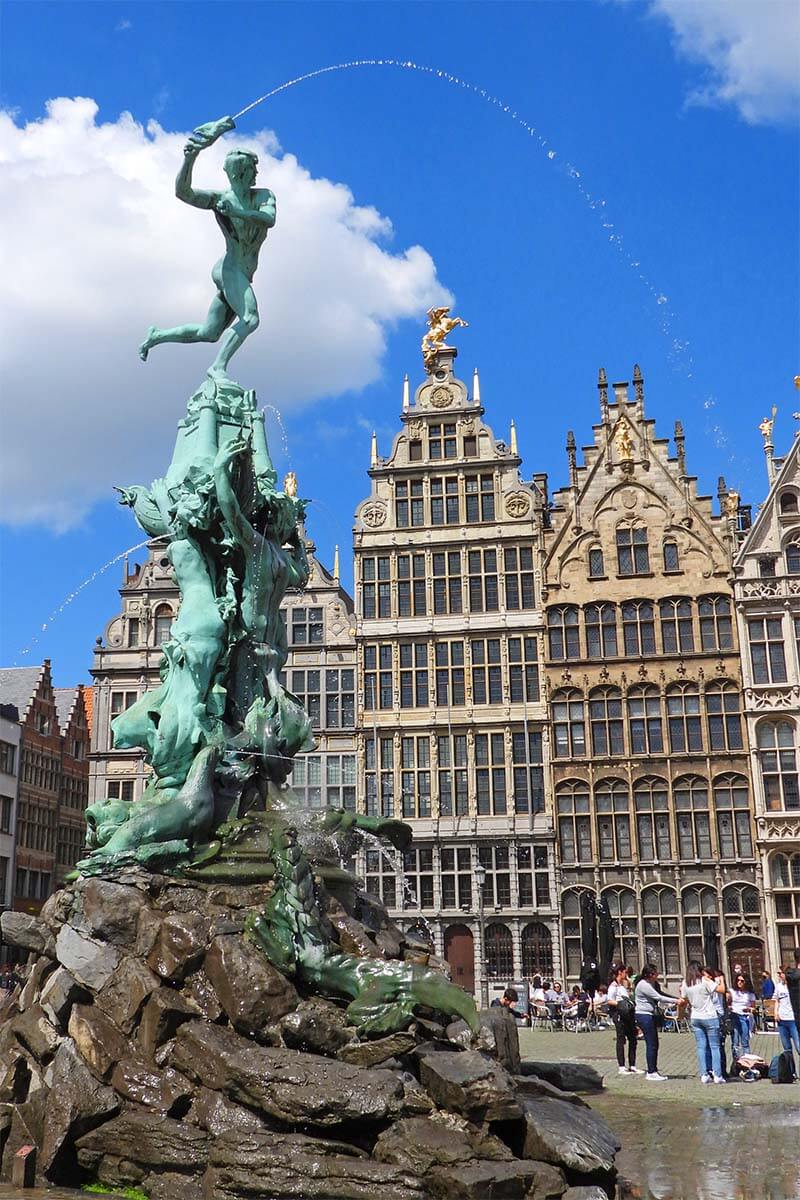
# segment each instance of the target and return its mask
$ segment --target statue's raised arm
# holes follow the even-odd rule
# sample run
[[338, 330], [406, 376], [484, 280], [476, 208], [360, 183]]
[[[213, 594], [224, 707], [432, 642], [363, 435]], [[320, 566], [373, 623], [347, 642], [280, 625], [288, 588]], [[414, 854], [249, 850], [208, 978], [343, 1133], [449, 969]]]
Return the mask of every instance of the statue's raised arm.
[[226, 157], [224, 167], [230, 185], [222, 191], [201, 190], [193, 186], [193, 168], [198, 154], [235, 126], [231, 117], [225, 117], [195, 128], [184, 148], [184, 160], [176, 179], [176, 197], [194, 207], [213, 211], [226, 245], [224, 256], [215, 264], [211, 275], [217, 292], [204, 321], [165, 329], [152, 325], [139, 349], [140, 358], [146, 362], [151, 348], [166, 343], [222, 342], [208, 375], [218, 380], [226, 380], [229, 360], [259, 324], [258, 308], [252, 282], [258, 263], [260, 249], [276, 219], [275, 196], [269, 189], [255, 187], [258, 158], [251, 150], [232, 149]]
[[233, 118], [225, 117], [216, 121], [207, 123], [196, 128], [190, 136], [184, 148], [184, 160], [176, 178], [175, 189], [176, 197], [186, 203], [198, 208], [205, 209], [213, 208], [221, 193], [195, 189], [192, 185], [192, 177], [195, 160], [200, 152], [213, 144], [225, 133], [235, 128]]

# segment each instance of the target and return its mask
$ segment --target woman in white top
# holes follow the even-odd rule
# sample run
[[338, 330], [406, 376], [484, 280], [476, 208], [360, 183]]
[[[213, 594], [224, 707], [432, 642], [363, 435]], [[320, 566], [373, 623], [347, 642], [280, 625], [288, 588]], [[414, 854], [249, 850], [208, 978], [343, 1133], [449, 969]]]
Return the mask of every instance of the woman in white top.
[[734, 1058], [738, 1058], [743, 1054], [748, 1054], [750, 1050], [750, 1015], [755, 1005], [755, 995], [748, 986], [745, 977], [741, 974], [737, 974], [734, 979], [733, 986], [730, 993], [731, 999], [732, 1027], [732, 1046]]
[[[717, 979], [711, 970], [702, 966], [698, 961], [689, 962], [685, 980], [680, 987], [681, 999], [691, 1004], [691, 1024], [696, 1042], [698, 1068], [702, 1083], [725, 1084], [721, 1061], [719, 1016], [714, 1000], [714, 994], [725, 991], [724, 978]], [[707, 1071], [707, 1057], [710, 1053], [711, 1073]]]
[[776, 1002], [776, 1012], [778, 1029], [783, 1050], [791, 1053], [793, 1041], [800, 1060], [800, 1034], [791, 1003], [785, 970], [779, 967], [778, 974], [778, 981], [775, 988], [774, 998]]
[[[619, 964], [614, 971], [607, 995], [608, 1008], [612, 1018], [616, 1032], [616, 1051], [619, 1075], [642, 1074], [636, 1066], [637, 1029], [634, 1017], [634, 1005], [631, 994], [632, 990], [629, 969], [625, 964]], [[625, 1053], [627, 1045], [628, 1066], [625, 1065]]]

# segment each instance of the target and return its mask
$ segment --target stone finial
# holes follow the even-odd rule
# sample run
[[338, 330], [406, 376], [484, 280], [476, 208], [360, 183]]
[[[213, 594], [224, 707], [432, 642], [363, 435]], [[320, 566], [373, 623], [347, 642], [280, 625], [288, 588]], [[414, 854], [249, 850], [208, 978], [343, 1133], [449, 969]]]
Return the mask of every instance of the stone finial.
[[409, 411], [410, 405], [410, 392], [409, 377], [407, 373], [404, 375], [402, 399], [402, 410], [404, 413]]
[[606, 372], [604, 368], [600, 367], [598, 373], [598, 383], [599, 399], [601, 415], [605, 417], [608, 403], [608, 388]]
[[773, 405], [770, 418], [764, 417], [758, 426], [763, 438], [765, 458], [766, 460], [768, 480], [770, 485], [773, 483], [776, 475], [776, 467], [774, 457], [773, 429], [777, 412], [777, 407]]
[[717, 491], [717, 495], [721, 509], [722, 507], [724, 497], [728, 494], [728, 489], [726, 480], [724, 476], [721, 474], [718, 478]]
[[639, 364], [634, 364], [633, 371], [633, 379], [635, 395], [635, 400], [640, 403], [643, 403], [644, 397], [644, 381]]
[[338, 585], [340, 581], [340, 566], [339, 547], [337, 543], [334, 550], [333, 573], [334, 580]]
[[513, 418], [510, 424], [510, 451], [512, 455], [518, 456], [518, 449], [516, 425]]
[[374, 430], [371, 436], [370, 467], [372, 468], [376, 467], [378, 462], [377, 437], [376, 433]]
[[679, 466], [680, 474], [686, 475], [685, 452], [685, 437], [681, 420], [676, 420], [674, 430], [674, 437]]
[[473, 373], [473, 401], [475, 404], [479, 404], [481, 400], [480, 385], [479, 374], [476, 366]]

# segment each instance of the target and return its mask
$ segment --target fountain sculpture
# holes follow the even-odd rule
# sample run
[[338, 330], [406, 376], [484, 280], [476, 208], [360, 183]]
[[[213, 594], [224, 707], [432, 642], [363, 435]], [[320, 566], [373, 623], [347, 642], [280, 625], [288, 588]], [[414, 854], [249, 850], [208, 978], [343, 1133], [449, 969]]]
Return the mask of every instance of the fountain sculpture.
[[[87, 850], [66, 888], [47, 901], [39, 917], [3, 913], [4, 941], [31, 952], [25, 985], [5, 1003], [0, 1033], [0, 1146], [3, 1177], [30, 1169], [44, 1181], [135, 1186], [153, 1200], [230, 1200], [273, 1197], [410, 1200], [449, 1196], [561, 1196], [565, 1173], [612, 1178], [614, 1139], [575, 1097], [532, 1077], [521, 1079], [515, 1022], [502, 1008], [478, 1016], [472, 998], [448, 981], [428, 946], [403, 933], [341, 863], [361, 832], [405, 849], [411, 838], [407, 824], [341, 810], [303, 811], [287, 782], [296, 755], [313, 747], [310, 717], [281, 681], [288, 648], [279, 606], [288, 588], [303, 589], [309, 574], [302, 528], [305, 506], [290, 475], [279, 489], [255, 395], [228, 376], [231, 358], [259, 322], [252, 282], [261, 246], [275, 222], [275, 196], [255, 185], [256, 156], [236, 149], [225, 160], [230, 187], [222, 192], [195, 190], [191, 174], [196, 156], [234, 125], [228, 118], [197, 128], [186, 146], [175, 193], [187, 203], [213, 211], [225, 239], [225, 255], [212, 272], [217, 291], [205, 323], [148, 331], [140, 356], [167, 342], [220, 341], [218, 357], [188, 403], [168, 471], [149, 486], [120, 489], [146, 534], [164, 541], [183, 600], [162, 657], [161, 683], [112, 721], [115, 746], [141, 749], [152, 771], [143, 795], [135, 801], [101, 800], [87, 811]], [[431, 355], [457, 321], [438, 309], [427, 349]], [[559, 1121], [572, 1130], [569, 1152], [554, 1147]]]

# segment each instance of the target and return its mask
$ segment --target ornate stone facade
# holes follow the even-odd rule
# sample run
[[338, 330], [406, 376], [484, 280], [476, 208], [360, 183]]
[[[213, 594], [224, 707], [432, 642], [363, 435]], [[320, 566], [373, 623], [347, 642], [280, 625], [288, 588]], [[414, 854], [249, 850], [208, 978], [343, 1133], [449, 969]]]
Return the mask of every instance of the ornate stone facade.
[[544, 548], [543, 596], [547, 628], [545, 671], [550, 724], [554, 817], [558, 838], [564, 975], [575, 980], [581, 963], [579, 893], [586, 888], [607, 899], [617, 930], [616, 954], [635, 965], [653, 960], [671, 982], [682, 974], [688, 957], [704, 957], [703, 935], [721, 934], [723, 963], [732, 957], [760, 970], [763, 943], [737, 635], [732, 603], [731, 566], [742, 519], [737, 497], [720, 484], [720, 516], [687, 472], [682, 428], [676, 424], [674, 457], [644, 412], [644, 381], [636, 366], [631, 397], [627, 383], [614, 384], [611, 401], [604, 371], [599, 381], [601, 419], [578, 466], [575, 438], [568, 434], [569, 485], [554, 493], [552, 510], [540, 510], [540, 533]]
[[742, 651], [745, 713], [751, 750], [757, 846], [767, 920], [768, 962], [773, 973], [780, 963], [793, 963], [793, 948], [800, 944], [800, 796], [797, 761], [800, 718], [800, 442], [796, 437], [783, 463], [772, 460], [771, 423], [766, 448], [770, 484], [768, 494], [735, 559], [735, 597]]
[[403, 927], [415, 926], [450, 963], [454, 981], [469, 989], [499, 991], [511, 978], [560, 970], [554, 896], [555, 863], [552, 827], [545, 800], [545, 712], [539, 667], [542, 649], [541, 558], [532, 517], [543, 496], [536, 486], [522, 480], [514, 430], [507, 445], [484, 423], [477, 371], [471, 392], [452, 372], [456, 350], [441, 346], [432, 358], [430, 374], [412, 396], [405, 380], [401, 426], [387, 458], [380, 458], [373, 438], [370, 495], [357, 507], [354, 539], [358, 661], [358, 737], [360, 804], [366, 813], [404, 818], [414, 828], [414, 848], [395, 858], [369, 846], [359, 861], [369, 889], [379, 894]]
[[[289, 593], [283, 605], [289, 648], [286, 670], [289, 688], [302, 698], [312, 717], [317, 744], [313, 752], [299, 757], [291, 782], [314, 808], [329, 803], [355, 808], [355, 654], [352, 599], [340, 585], [337, 565], [332, 575], [316, 558], [314, 544], [306, 541], [310, 567], [309, 583], [303, 594]], [[162, 542], [152, 541], [145, 565], [124, 569], [121, 612], [110, 621], [94, 652], [95, 705], [90, 776], [90, 795], [92, 804], [109, 795], [126, 801], [140, 798], [149, 771], [139, 750], [112, 749], [110, 723], [114, 715], [131, 705], [146, 690], [158, 685], [162, 643], [168, 639], [171, 623], [177, 614], [180, 598]]]

